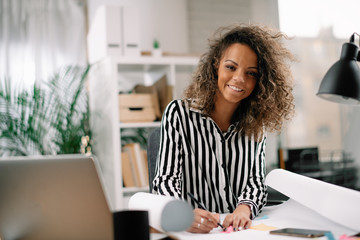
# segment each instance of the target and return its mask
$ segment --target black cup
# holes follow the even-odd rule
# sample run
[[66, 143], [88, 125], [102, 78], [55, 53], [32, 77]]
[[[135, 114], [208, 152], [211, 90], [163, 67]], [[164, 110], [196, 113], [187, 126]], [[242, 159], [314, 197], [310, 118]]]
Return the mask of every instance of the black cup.
[[114, 240], [129, 240], [133, 239], [140, 240], [150, 240], [150, 233], [148, 211], [136, 210], [122, 210], [124, 211], [113, 212], [114, 228]]

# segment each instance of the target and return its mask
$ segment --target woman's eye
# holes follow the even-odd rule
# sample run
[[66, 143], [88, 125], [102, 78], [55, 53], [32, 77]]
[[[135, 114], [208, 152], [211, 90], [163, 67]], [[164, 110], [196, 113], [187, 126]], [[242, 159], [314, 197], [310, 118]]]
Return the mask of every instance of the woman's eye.
[[227, 65], [226, 68], [230, 70], [235, 70], [235, 67], [230, 65]]
[[259, 74], [256, 72], [248, 72], [249, 75], [255, 78], [258, 78]]

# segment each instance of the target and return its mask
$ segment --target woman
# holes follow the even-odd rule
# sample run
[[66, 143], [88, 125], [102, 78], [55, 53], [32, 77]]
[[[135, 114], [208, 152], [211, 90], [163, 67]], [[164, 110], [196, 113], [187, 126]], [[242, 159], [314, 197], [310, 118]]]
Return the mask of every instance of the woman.
[[[216, 227], [219, 220], [219, 213], [229, 213], [222, 223], [225, 228], [231, 225], [235, 231], [250, 227], [252, 219], [256, 217], [266, 203], [267, 192], [265, 182], [265, 154], [266, 132], [280, 131], [283, 121], [290, 119], [294, 110], [290, 69], [286, 61], [294, 60], [293, 55], [280, 44], [285, 35], [267, 28], [251, 25], [237, 25], [218, 30], [214, 39], [210, 41], [209, 50], [201, 57], [199, 65], [191, 83], [185, 91], [183, 100], [173, 100], [164, 112], [161, 127], [161, 139], [156, 174], [153, 184], [153, 193], [173, 196], [186, 200], [194, 206], [194, 221], [188, 231], [196, 233], [206, 233]], [[208, 210], [201, 209], [197, 203], [187, 196], [192, 193]]]

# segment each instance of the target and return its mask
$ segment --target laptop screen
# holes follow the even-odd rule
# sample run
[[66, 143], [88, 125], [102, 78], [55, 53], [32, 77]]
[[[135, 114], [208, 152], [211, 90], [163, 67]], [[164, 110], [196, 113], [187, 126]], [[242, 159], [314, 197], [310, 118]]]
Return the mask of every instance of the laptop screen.
[[0, 159], [0, 239], [113, 239], [113, 234], [112, 214], [108, 206], [107, 202], [97, 170], [96, 160], [92, 157], [81, 155], [62, 155], [58, 156], [18, 157]]

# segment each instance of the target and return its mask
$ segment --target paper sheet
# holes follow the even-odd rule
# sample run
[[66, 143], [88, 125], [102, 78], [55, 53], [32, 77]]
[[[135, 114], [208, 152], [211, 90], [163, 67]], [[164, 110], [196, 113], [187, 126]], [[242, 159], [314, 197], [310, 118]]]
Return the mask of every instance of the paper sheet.
[[323, 216], [341, 225], [354, 230], [360, 230], [360, 223], [359, 219], [360, 213], [360, 209], [359, 205], [360, 201], [360, 192], [342, 187], [307, 177], [284, 170], [280, 169], [274, 169], [266, 176], [266, 184], [296, 201]]
[[169, 232], [177, 232], [186, 230], [192, 224], [193, 220], [193, 211], [191, 206], [187, 203], [178, 199], [171, 197], [161, 195], [157, 195], [149, 193], [138, 192], [131, 197], [129, 201], [129, 209], [138, 210], [147, 210], [149, 213], [149, 224], [154, 228], [160, 231]]
[[267, 225], [263, 223], [261, 223], [257, 225], [252, 225], [250, 228], [250, 229], [264, 231], [268, 231], [277, 229], [277, 227], [272, 227], [274, 226]]
[[[358, 225], [359, 208], [355, 202], [360, 202], [359, 197], [359, 192], [339, 187], [295, 174], [282, 170], [269, 173], [266, 183], [275, 189], [290, 197], [288, 201], [278, 205], [265, 207], [258, 217], [253, 220], [250, 229], [229, 233], [223, 233], [220, 228], [216, 228], [207, 234], [194, 234], [187, 232], [182, 232], [170, 233], [178, 239], [193, 240], [235, 240], [242, 239], [261, 240], [265, 239], [270, 240], [278, 240], [280, 236], [268, 234], [271, 228], [277, 229], [289, 227], [310, 229], [329, 230], [337, 240], [341, 236], [348, 236], [359, 232]], [[331, 212], [337, 208], [344, 209], [345, 213], [351, 218], [349, 227], [345, 224], [328, 217], [330, 215], [335, 213]], [[334, 198], [338, 200], [329, 200], [331, 204], [325, 203], [329, 198]], [[224, 219], [226, 215], [221, 213], [220, 219]], [[294, 237], [281, 237], [285, 239], [294, 239]], [[317, 239], [326, 240], [328, 237], [317, 238]], [[348, 198], [354, 198], [354, 201], [347, 201]], [[338, 201], [343, 201], [345, 202], [339, 205]], [[325, 205], [328, 207], [319, 206], [319, 204]], [[330, 206], [335, 203], [337, 206]], [[354, 214], [349, 214], [350, 210]]]
[[[292, 199], [290, 199], [283, 204], [265, 207], [258, 217], [255, 218], [252, 222], [252, 226], [248, 229], [224, 234], [220, 227], [213, 229], [210, 233], [204, 234], [194, 234], [187, 232], [183, 232], [169, 233], [177, 239], [186, 240], [237, 240], [241, 239], [262, 240], [279, 240], [279, 236], [269, 234], [269, 230], [265, 229], [268, 228], [273, 227], [277, 229], [289, 227], [300, 228], [324, 230], [330, 230], [334, 235], [335, 239], [339, 239], [340, 236], [345, 234], [352, 235], [358, 232], [345, 227], [344, 227], [304, 206]], [[282, 239], [301, 239], [293, 237], [281, 237]], [[317, 238], [319, 240], [329, 240], [325, 237]]]

